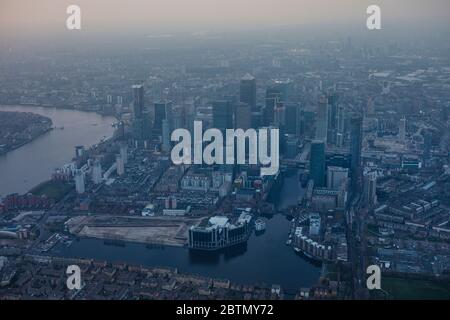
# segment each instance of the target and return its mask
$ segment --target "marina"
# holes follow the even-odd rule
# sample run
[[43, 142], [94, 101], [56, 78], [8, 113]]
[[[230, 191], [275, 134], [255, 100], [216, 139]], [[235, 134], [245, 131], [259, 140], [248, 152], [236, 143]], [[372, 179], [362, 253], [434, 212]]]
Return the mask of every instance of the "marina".
[[[103, 239], [79, 238], [73, 241], [72, 246], [57, 245], [51, 252], [54, 256], [88, 258], [117, 262], [126, 261], [132, 264], [148, 266], [163, 266], [177, 269], [181, 272], [197, 275], [201, 274], [209, 277], [227, 279], [235, 283], [244, 284], [254, 283], [262, 285], [280, 284], [286, 292], [294, 292], [300, 287], [307, 287], [316, 284], [321, 272], [321, 266], [317, 262], [295, 252], [292, 247], [286, 245], [286, 238], [290, 232], [292, 216], [276, 213], [257, 217], [262, 219], [266, 225], [265, 232], [257, 235], [249, 235], [248, 240], [242, 243], [216, 250], [190, 250], [184, 247], [164, 246], [155, 246], [131, 242], [123, 242], [119, 245], [106, 245]], [[299, 183], [299, 179], [297, 174], [286, 176], [278, 191], [271, 196], [277, 211], [281, 211], [296, 204], [296, 197], [292, 198], [292, 194], [300, 194], [304, 192]], [[273, 264], [274, 259], [278, 262]]]

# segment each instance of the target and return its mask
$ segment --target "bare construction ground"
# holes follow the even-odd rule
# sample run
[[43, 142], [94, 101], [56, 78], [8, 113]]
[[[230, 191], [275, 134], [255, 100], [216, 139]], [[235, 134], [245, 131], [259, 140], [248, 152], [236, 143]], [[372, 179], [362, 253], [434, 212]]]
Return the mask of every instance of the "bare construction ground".
[[89, 237], [103, 239], [120, 240], [162, 245], [178, 246], [182, 246], [186, 244], [188, 239], [188, 231], [191, 225], [198, 225], [203, 218], [170, 217], [133, 217], [101, 215], [102, 216], [80, 216], [70, 219], [67, 224], [70, 233], [74, 234], [81, 237]]

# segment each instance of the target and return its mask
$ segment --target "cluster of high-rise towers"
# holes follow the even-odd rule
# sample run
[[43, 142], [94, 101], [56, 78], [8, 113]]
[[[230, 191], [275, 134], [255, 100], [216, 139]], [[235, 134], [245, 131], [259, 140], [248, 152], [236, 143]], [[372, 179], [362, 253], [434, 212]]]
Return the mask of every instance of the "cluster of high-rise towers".
[[311, 143], [310, 166], [310, 177], [314, 182], [314, 187], [327, 187], [326, 181], [327, 169], [325, 152], [328, 145], [339, 147], [344, 147], [345, 137], [348, 131], [349, 135], [349, 163], [350, 185], [352, 190], [356, 191], [361, 184], [362, 172], [361, 154], [363, 138], [363, 120], [361, 116], [357, 114], [352, 114], [347, 122], [348, 130], [344, 127], [344, 122], [346, 118], [345, 112], [343, 106], [339, 105], [336, 93], [326, 97], [321, 97], [316, 115], [316, 127], [315, 138]]
[[[279, 127], [282, 133], [299, 136], [301, 132], [299, 119], [300, 115], [300, 103], [289, 102], [288, 94], [291, 81], [277, 81], [271, 86], [267, 88], [264, 106], [257, 106], [256, 87], [256, 79], [248, 73], [240, 81], [239, 99], [228, 99], [216, 100], [212, 102], [212, 120], [209, 126], [222, 130], [236, 128], [247, 129], [274, 126]], [[177, 128], [184, 128], [191, 129], [193, 122], [196, 118], [196, 112], [195, 107], [178, 106], [166, 101], [156, 102], [154, 106], [153, 121], [149, 110], [144, 107], [144, 88], [142, 84], [132, 85], [133, 101], [132, 136], [135, 146], [144, 148], [153, 137], [160, 136], [162, 149], [170, 148], [170, 133]]]
[[[212, 102], [212, 116], [210, 126], [221, 130], [234, 128], [246, 130], [250, 128], [277, 127], [280, 131], [280, 151], [286, 158], [295, 158], [298, 152], [298, 146], [303, 137], [311, 119], [300, 103], [291, 98], [292, 82], [288, 80], [284, 81], [273, 81], [266, 89], [263, 105], [258, 105], [256, 79], [251, 74], [246, 74], [241, 78], [238, 98], [216, 100]], [[344, 107], [339, 101], [338, 93], [333, 89], [325, 95], [320, 96], [313, 119], [315, 119], [315, 131], [312, 135], [310, 162], [310, 176], [316, 187], [326, 187], [326, 170], [325, 153], [327, 146], [343, 147], [349, 137], [350, 147], [350, 175], [352, 188], [356, 189], [361, 177], [362, 119], [359, 115], [348, 116]], [[144, 88], [142, 84], [132, 85], [133, 103], [132, 135], [135, 147], [146, 148], [152, 137], [160, 137], [160, 143], [162, 151], [170, 151], [171, 147], [170, 136], [172, 131], [177, 128], [183, 128], [192, 129], [193, 123], [197, 116], [195, 107], [180, 107], [166, 101], [155, 103], [153, 116], [144, 106]]]
[[344, 168], [340, 167], [327, 167], [326, 154], [325, 154], [327, 146], [333, 146], [342, 150], [346, 141], [347, 134], [349, 134], [349, 169], [345, 168], [346, 172], [345, 175], [349, 174], [351, 191], [356, 192], [361, 188], [362, 182], [362, 169], [361, 156], [363, 137], [363, 118], [358, 114], [347, 115], [348, 111], [339, 102], [339, 97], [335, 90], [330, 90], [329, 94], [320, 96], [317, 106], [316, 113], [316, 122], [314, 139], [311, 143], [310, 160], [310, 179], [314, 181], [314, 187], [323, 188], [327, 187], [330, 188], [330, 174], [342, 172]]

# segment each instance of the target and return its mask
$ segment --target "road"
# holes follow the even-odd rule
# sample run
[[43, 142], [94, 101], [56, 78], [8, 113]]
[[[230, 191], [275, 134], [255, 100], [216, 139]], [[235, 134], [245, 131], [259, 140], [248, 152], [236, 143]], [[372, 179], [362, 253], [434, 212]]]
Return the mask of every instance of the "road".
[[367, 218], [367, 209], [362, 208], [361, 194], [356, 194], [350, 198], [347, 210], [347, 214], [350, 218], [347, 221], [347, 227], [346, 231], [348, 250], [348, 259], [350, 263], [353, 282], [352, 287], [352, 299], [369, 299], [369, 294], [366, 285], [366, 259], [367, 255], [366, 248], [367, 248], [366, 241], [366, 227], [365, 222]]

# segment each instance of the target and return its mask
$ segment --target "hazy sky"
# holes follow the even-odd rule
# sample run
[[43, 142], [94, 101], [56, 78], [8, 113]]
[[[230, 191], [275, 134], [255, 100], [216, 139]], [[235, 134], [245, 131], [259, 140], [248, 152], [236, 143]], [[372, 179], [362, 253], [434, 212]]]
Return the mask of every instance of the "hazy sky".
[[0, 0], [0, 32], [12, 36], [16, 34], [51, 33], [65, 32], [66, 9], [69, 4], [78, 4], [82, 11], [82, 31], [93, 32], [139, 29], [151, 30], [161, 28], [183, 31], [184, 28], [226, 28], [253, 27], [292, 24], [321, 24], [364, 23], [366, 18], [366, 7], [371, 4], [379, 4], [382, 10], [382, 21], [393, 24], [400, 23], [404, 26], [415, 23], [419, 25], [440, 21], [450, 21], [450, 0]]

